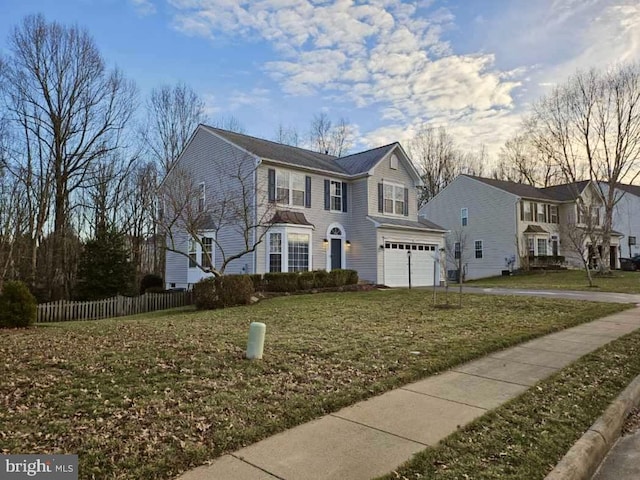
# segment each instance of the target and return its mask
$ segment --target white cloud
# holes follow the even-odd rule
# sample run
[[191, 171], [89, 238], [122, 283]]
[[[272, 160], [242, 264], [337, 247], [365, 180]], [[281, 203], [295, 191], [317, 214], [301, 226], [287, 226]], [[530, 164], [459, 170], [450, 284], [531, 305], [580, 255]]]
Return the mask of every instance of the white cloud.
[[150, 0], [130, 0], [137, 12], [141, 15], [145, 16], [155, 14], [157, 10], [155, 4]]
[[[470, 47], [470, 53], [462, 53], [445, 37], [456, 21], [450, 10], [436, 7], [432, 1], [373, 0], [366, 2], [347, 0], [168, 0], [175, 9], [174, 27], [183, 32], [216, 40], [242, 37], [244, 41], [268, 42], [275, 55], [261, 67], [289, 95], [319, 95], [351, 104], [359, 109], [374, 108], [384, 126], [366, 135], [363, 141], [381, 143], [404, 138], [425, 122], [446, 125], [460, 143], [475, 147], [484, 142], [494, 153], [517, 128], [520, 115], [531, 101], [578, 68], [636, 59], [640, 50], [640, 8], [636, 0], [554, 0], [509, 4], [509, 9], [472, 16], [467, 27], [476, 29], [487, 46]], [[236, 93], [235, 104], [242, 105], [259, 99], [260, 95]]]

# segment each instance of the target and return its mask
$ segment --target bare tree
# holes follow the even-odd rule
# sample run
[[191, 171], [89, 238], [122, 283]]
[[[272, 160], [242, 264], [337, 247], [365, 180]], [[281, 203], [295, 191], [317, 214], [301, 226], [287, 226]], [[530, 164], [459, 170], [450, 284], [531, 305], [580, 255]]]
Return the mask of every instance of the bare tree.
[[309, 136], [310, 145], [313, 150], [330, 155], [340, 157], [348, 153], [352, 147], [354, 142], [354, 129], [347, 119], [341, 118], [336, 125], [331, 121], [326, 113], [323, 112], [314, 116], [311, 122]]
[[90, 35], [77, 27], [66, 27], [57, 23], [47, 23], [41, 15], [26, 17], [10, 38], [10, 54], [2, 71], [3, 82], [7, 91], [9, 111], [22, 126], [25, 133], [24, 141], [37, 149], [37, 155], [21, 160], [27, 167], [44, 173], [46, 181], [52, 184], [53, 210], [52, 274], [50, 288], [53, 297], [67, 297], [69, 292], [68, 277], [65, 272], [69, 244], [64, 237], [71, 232], [70, 213], [75, 192], [86, 184], [93, 164], [119, 148], [121, 135], [135, 107], [135, 88], [118, 70], [107, 71], [103, 60]]
[[214, 120], [212, 123], [212, 126], [229, 131], [242, 134], [246, 132], [246, 130], [241, 121], [235, 116], [231, 115], [232, 116], [223, 116]]
[[[210, 188], [211, 194], [204, 194], [204, 184], [197, 182], [191, 174], [184, 169], [176, 167], [164, 181], [160, 189], [163, 201], [162, 214], [158, 221], [161, 231], [166, 237], [166, 249], [171, 252], [188, 257], [194, 266], [206, 273], [221, 277], [230, 263], [254, 251], [262, 242], [270, 227], [274, 212], [274, 204], [255, 200], [255, 198], [267, 198], [265, 189], [255, 183], [256, 164], [253, 157], [246, 155], [227, 163], [225, 167], [218, 170], [221, 174], [216, 177], [217, 184]], [[185, 240], [192, 241], [199, 245], [202, 253], [201, 262], [183, 249]], [[223, 235], [235, 234], [235, 238], [242, 239], [238, 242], [228, 243]], [[210, 248], [215, 248], [216, 256], [220, 255], [218, 265], [214, 264]], [[212, 242], [210, 246], [204, 242]]]
[[[580, 180], [581, 171], [586, 170], [604, 198], [604, 212], [602, 236], [602, 248], [606, 255], [610, 248], [613, 213], [616, 204], [621, 197], [616, 195], [617, 187], [622, 181], [632, 182], [639, 175], [640, 141], [640, 64], [631, 64], [614, 67], [605, 72], [594, 70], [576, 73], [564, 84], [557, 87], [548, 95], [535, 104], [532, 116], [528, 122], [536, 148], [555, 162], [568, 182]], [[601, 274], [609, 271], [608, 262], [601, 262]]]
[[462, 299], [463, 285], [465, 274], [466, 262], [469, 256], [468, 239], [463, 227], [457, 229], [452, 231], [446, 236], [445, 243], [445, 249], [447, 261], [455, 265], [457, 270], [459, 290], [459, 306], [462, 307]]
[[494, 171], [494, 178], [519, 183], [526, 184], [542, 188], [562, 183], [565, 179], [560, 169], [552, 159], [534, 148], [530, 138], [526, 132], [521, 132], [506, 141], [500, 152], [497, 165]]
[[300, 140], [299, 135], [295, 127], [285, 127], [281, 122], [277, 128], [275, 133], [274, 140], [275, 142], [287, 145], [295, 146], [299, 146]]
[[150, 152], [153, 159], [160, 165], [162, 174], [166, 174], [171, 168], [186, 145], [192, 133], [200, 123], [206, 123], [205, 104], [198, 94], [185, 84], [181, 83], [173, 86], [165, 85], [153, 90], [146, 106], [147, 112], [147, 125], [142, 134], [144, 142]]
[[484, 148], [477, 154], [462, 151], [456, 146], [452, 136], [448, 133], [444, 127], [436, 128], [429, 125], [423, 125], [408, 143], [408, 154], [416, 164], [421, 174], [424, 185], [421, 189], [418, 202], [420, 208], [461, 174], [481, 175], [486, 160]]

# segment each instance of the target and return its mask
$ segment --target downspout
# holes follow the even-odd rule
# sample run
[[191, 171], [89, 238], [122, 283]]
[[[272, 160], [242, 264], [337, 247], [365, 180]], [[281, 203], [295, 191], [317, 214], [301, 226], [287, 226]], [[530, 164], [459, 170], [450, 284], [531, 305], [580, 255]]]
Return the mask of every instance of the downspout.
[[[256, 161], [254, 170], [253, 175], [253, 181], [254, 209], [253, 213], [254, 217], [254, 225], [258, 224], [257, 223], [258, 217], [258, 192], [257, 185], [258, 177], [257, 173], [258, 167], [261, 162], [259, 157], [256, 157]], [[256, 247], [253, 253], [253, 274], [257, 274], [257, 260], [258, 252]], [[253, 233], [253, 245], [256, 246], [257, 236], [257, 230], [258, 229], [254, 228]]]
[[520, 269], [523, 267], [520, 264], [521, 259], [520, 254], [520, 239], [518, 229], [518, 225], [519, 213], [520, 209], [518, 208], [519, 204], [522, 200], [521, 198], [517, 198], [514, 203], [515, 223], [515, 234], [516, 246], [515, 244], [516, 249], [515, 254], [517, 262], [516, 264], [518, 269]]

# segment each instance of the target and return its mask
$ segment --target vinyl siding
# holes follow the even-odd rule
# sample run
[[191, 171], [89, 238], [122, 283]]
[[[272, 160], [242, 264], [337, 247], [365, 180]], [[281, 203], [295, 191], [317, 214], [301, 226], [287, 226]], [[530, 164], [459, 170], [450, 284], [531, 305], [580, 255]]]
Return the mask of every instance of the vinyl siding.
[[[500, 275], [502, 269], [506, 269], [506, 258], [517, 256], [516, 243], [516, 208], [517, 196], [465, 176], [459, 176], [420, 210], [420, 215], [452, 232], [448, 236], [450, 244], [454, 241], [455, 232], [463, 232], [466, 242], [463, 254], [463, 263], [466, 267], [466, 279], [472, 279]], [[483, 240], [483, 259], [475, 259], [474, 244], [476, 240]], [[461, 208], [468, 208], [468, 226], [461, 227]], [[447, 255], [447, 270], [455, 269], [451, 255]]]
[[[215, 204], [216, 200], [229, 192], [240, 191], [240, 183], [237, 177], [238, 172], [250, 179], [249, 189], [253, 189], [252, 171], [255, 164], [255, 158], [224, 140], [199, 128], [179, 160], [177, 167], [190, 172], [195, 183], [205, 182], [207, 204]], [[184, 286], [183, 282], [187, 282], [188, 261], [186, 257], [176, 254], [168, 254], [166, 264], [166, 282]], [[231, 228], [221, 230], [218, 234], [218, 240], [227, 257], [237, 253], [243, 250], [244, 241], [241, 234]], [[252, 273], [254, 261], [253, 254], [249, 253], [240, 258], [229, 263], [225, 270], [225, 274]], [[219, 247], [215, 247], [215, 267], [219, 269], [222, 265], [223, 254]], [[183, 240], [178, 246], [186, 252], [187, 244], [186, 235]]]
[[[617, 194], [622, 196], [614, 208], [612, 229], [625, 235], [621, 242], [621, 257], [629, 257], [640, 254], [640, 197], [628, 192], [626, 192], [618, 191]], [[628, 238], [635, 235], [637, 244], [634, 246], [628, 246]]]

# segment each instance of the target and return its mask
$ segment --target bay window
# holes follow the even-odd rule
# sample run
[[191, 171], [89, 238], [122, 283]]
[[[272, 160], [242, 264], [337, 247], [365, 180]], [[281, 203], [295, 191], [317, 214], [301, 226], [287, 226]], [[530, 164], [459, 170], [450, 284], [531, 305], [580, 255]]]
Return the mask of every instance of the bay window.
[[267, 263], [267, 271], [272, 272], [294, 272], [307, 271], [311, 270], [311, 230], [303, 227], [275, 227], [269, 232], [267, 250], [268, 254]]

